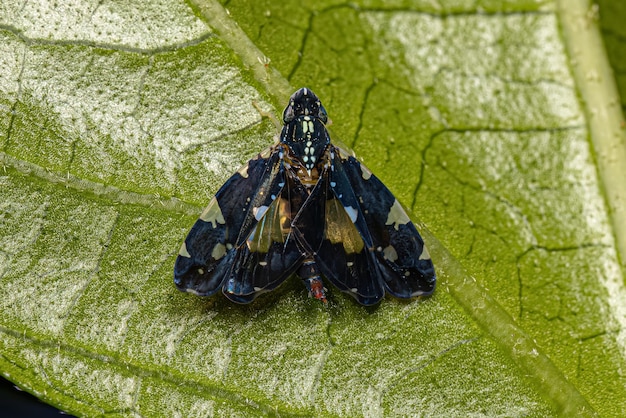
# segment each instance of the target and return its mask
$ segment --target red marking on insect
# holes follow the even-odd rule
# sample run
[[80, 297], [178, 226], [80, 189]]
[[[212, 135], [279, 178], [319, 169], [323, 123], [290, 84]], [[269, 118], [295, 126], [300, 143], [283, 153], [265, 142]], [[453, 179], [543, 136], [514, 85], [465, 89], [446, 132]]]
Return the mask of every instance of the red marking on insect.
[[318, 278], [311, 278], [313, 279], [309, 279], [310, 289], [311, 295], [316, 299], [321, 301], [325, 304], [327, 304], [327, 300], [325, 294], [324, 287], [322, 281]]

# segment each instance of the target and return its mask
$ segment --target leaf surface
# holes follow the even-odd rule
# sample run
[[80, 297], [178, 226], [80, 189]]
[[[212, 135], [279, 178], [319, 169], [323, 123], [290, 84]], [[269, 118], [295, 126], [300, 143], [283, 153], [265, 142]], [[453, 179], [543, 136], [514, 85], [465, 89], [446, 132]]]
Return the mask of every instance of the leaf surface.
[[[41, 3], [6, 2], [0, 9], [0, 155], [4, 167], [0, 179], [0, 370], [5, 377], [50, 403], [75, 415], [204, 416], [208, 415], [441, 416], [484, 416], [626, 415], [624, 277], [618, 184], [608, 181], [610, 169], [600, 139], [612, 135], [614, 124], [598, 125], [589, 92], [595, 79], [581, 76], [585, 63], [610, 64], [583, 54], [579, 63], [569, 59], [597, 33], [595, 20], [583, 13], [585, 2], [490, 1], [318, 3], [306, 6], [294, 3], [191, 0], [187, 3], [148, 1], [129, 6], [118, 2]], [[172, 265], [184, 236], [215, 191], [245, 161], [272, 142], [275, 129], [252, 104], [279, 115], [291, 91], [304, 85], [316, 91], [332, 118], [332, 136], [348, 144], [418, 218], [441, 280], [433, 297], [407, 303], [388, 298], [375, 308], [363, 308], [331, 287], [329, 309], [309, 297], [296, 278], [248, 306], [233, 305], [220, 296], [204, 299], [177, 292], [172, 283]], [[572, 15], [588, 25], [573, 31]], [[612, 156], [625, 166], [619, 151]]]

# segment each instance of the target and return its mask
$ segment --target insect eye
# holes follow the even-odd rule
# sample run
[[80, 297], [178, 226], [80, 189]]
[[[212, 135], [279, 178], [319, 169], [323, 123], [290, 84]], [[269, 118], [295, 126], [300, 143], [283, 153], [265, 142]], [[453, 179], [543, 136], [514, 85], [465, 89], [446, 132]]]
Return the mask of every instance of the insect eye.
[[325, 124], [327, 123], [328, 118], [327, 113], [324, 107], [320, 105], [316, 112], [317, 113], [317, 117]]
[[284, 123], [288, 123], [292, 121], [295, 117], [296, 116], [296, 112], [294, 108], [296, 107], [293, 101], [285, 108], [285, 109], [283, 113], [283, 119]]

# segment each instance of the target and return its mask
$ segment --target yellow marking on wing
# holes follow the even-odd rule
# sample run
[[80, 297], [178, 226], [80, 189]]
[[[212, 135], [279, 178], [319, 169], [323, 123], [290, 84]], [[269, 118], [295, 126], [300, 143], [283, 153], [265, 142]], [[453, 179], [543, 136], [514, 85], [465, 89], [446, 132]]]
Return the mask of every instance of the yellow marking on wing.
[[339, 200], [335, 199], [331, 199], [326, 202], [326, 215], [325, 236], [332, 244], [342, 243], [346, 253], [360, 253], [364, 247], [364, 243], [362, 238], [348, 214]]
[[187, 258], [191, 258], [191, 256], [188, 251], [186, 247], [186, 243], [184, 241], [179, 251], [179, 255]]
[[366, 167], [362, 164], [361, 163], [360, 167], [362, 174], [362, 178], [365, 180], [369, 180], [372, 175], [372, 172]]
[[[259, 155], [260, 158], [268, 159], [270, 156], [275, 150], [276, 145], [274, 145], [263, 150]], [[279, 145], [281, 144], [276, 144]], [[259, 157], [255, 158], [256, 159]]]
[[386, 223], [386, 225], [394, 225], [395, 230], [398, 230], [400, 225], [406, 224], [410, 222], [410, 219], [396, 198], [394, 202], [394, 203], [390, 209]]
[[246, 164], [238, 170], [238, 173], [244, 178], [248, 178], [248, 169], [249, 165], [248, 163]]
[[251, 252], [260, 252], [264, 253], [268, 252], [272, 244], [276, 242], [280, 243], [284, 242], [291, 229], [291, 219], [292, 219], [289, 201], [283, 198], [276, 198], [259, 219], [259, 221], [247, 239], [247, 243], [248, 247]]
[[218, 260], [223, 257], [226, 253], [226, 247], [225, 245], [221, 243], [217, 243], [213, 249], [211, 255], [215, 260]]
[[221, 224], [225, 224], [225, 220], [218, 202], [216, 198], [213, 198], [209, 204], [204, 210], [200, 216], [201, 220], [212, 223], [213, 228], [216, 228], [218, 223]]

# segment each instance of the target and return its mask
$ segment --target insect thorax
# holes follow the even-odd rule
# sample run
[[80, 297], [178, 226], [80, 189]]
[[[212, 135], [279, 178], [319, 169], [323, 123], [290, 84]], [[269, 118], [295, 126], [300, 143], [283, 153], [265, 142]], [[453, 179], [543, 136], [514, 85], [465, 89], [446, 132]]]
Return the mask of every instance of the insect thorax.
[[298, 177], [305, 186], [310, 186], [316, 182], [325, 164], [329, 164], [326, 158], [326, 151], [330, 141], [326, 128], [322, 121], [318, 118], [305, 115], [301, 115], [292, 120], [284, 126], [281, 136], [281, 142], [288, 147], [288, 155], [285, 156], [286, 161], [296, 173]]

